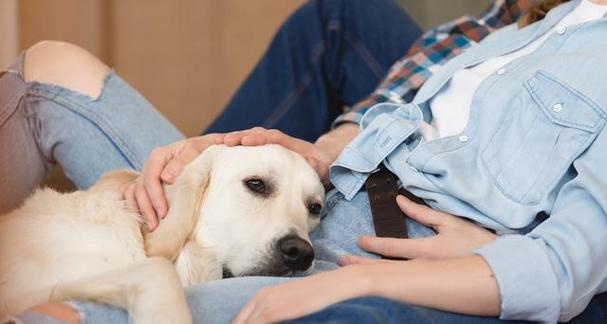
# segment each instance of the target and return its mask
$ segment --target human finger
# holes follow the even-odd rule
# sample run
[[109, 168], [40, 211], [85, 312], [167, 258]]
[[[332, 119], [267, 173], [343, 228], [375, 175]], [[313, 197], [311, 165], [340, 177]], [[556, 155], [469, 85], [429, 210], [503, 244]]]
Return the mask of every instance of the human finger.
[[397, 195], [396, 200], [397, 204], [403, 213], [416, 221], [421, 224], [432, 228], [438, 231], [438, 227], [443, 224], [444, 220], [444, 215], [427, 206], [417, 203], [413, 201], [402, 195]]
[[223, 143], [228, 146], [232, 146], [241, 145], [244, 137], [264, 132], [268, 131], [265, 128], [261, 127], [255, 127], [250, 129], [246, 130], [237, 131], [228, 133], [223, 136]]
[[140, 213], [143, 217], [149, 231], [153, 231], [157, 227], [158, 223], [158, 217], [153, 208], [149, 197], [144, 187], [138, 185], [135, 192], [135, 196]]
[[390, 261], [369, 258], [352, 255], [345, 255], [338, 258], [338, 265], [341, 266], [345, 266], [359, 264], [373, 264], [381, 262], [388, 262]]
[[393, 257], [411, 259], [419, 258], [427, 255], [427, 240], [423, 239], [404, 239], [380, 237], [362, 236], [358, 240], [358, 245], [365, 251], [389, 257]]

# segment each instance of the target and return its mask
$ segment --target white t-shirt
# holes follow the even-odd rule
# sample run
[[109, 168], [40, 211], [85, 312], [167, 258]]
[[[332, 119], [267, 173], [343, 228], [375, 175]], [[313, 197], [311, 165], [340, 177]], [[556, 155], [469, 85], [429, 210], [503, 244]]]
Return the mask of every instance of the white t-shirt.
[[499, 73], [503, 66], [518, 58], [528, 55], [540, 47], [551, 34], [565, 32], [567, 27], [598, 19], [607, 14], [607, 5], [600, 5], [587, 0], [583, 0], [577, 8], [565, 17], [550, 30], [541, 37], [524, 47], [508, 54], [490, 59], [473, 67], [457, 71], [450, 81], [430, 102], [430, 107], [433, 117], [430, 124], [421, 124], [420, 131], [425, 141], [428, 141], [458, 134], [463, 131], [469, 118], [470, 107], [475, 92], [484, 79], [494, 73]]

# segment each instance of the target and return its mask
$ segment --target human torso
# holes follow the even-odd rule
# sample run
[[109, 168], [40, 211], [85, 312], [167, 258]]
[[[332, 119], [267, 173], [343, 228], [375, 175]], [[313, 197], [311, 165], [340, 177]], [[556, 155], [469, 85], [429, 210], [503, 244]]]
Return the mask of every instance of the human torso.
[[[470, 218], [501, 233], [518, 233], [527, 231], [543, 219], [540, 215], [549, 215], [561, 186], [577, 175], [573, 164], [603, 131], [607, 114], [607, 95], [602, 78], [607, 72], [607, 20], [601, 19], [570, 26], [559, 32], [559, 24], [569, 12], [560, 11], [540, 23], [520, 31], [514, 26], [507, 27], [450, 62], [424, 85], [410, 105], [379, 105], [369, 111], [362, 122], [363, 132], [345, 151], [332, 168], [331, 176], [335, 186], [348, 197], [359, 189], [366, 176], [382, 162], [400, 177], [405, 187], [437, 209]], [[476, 87], [470, 101], [469, 117], [464, 118], [464, 127], [452, 134], [426, 141], [419, 127], [425, 123], [431, 125], [430, 112], [432, 101], [459, 72], [466, 68], [481, 69], [488, 73]], [[538, 44], [522, 56], [508, 59], [506, 65], [495, 64], [490, 58], [502, 58], [531, 44]], [[499, 70], [490, 72], [497, 65]]]

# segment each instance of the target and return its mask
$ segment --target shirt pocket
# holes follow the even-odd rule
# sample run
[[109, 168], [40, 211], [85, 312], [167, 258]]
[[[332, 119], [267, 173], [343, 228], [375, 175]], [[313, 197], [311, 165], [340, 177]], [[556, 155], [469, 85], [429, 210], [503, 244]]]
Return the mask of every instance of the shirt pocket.
[[495, 130], [490, 140], [482, 150], [481, 157], [494, 183], [503, 194], [514, 201], [526, 204], [533, 204], [538, 202], [558, 184], [576, 158], [589, 146], [605, 123], [605, 112], [587, 97], [546, 72], [538, 71], [535, 75], [525, 82], [523, 91], [514, 99]]

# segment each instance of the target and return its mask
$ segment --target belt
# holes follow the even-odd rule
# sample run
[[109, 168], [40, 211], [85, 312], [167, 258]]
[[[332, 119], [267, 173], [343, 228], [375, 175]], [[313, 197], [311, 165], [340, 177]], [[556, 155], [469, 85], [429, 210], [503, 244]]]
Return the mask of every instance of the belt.
[[[403, 188], [399, 189], [398, 182], [398, 177], [384, 167], [381, 168], [369, 176], [365, 184], [369, 198], [370, 204], [376, 236], [381, 237], [404, 238], [408, 238], [407, 230], [405, 220], [406, 215], [401, 210], [398, 206], [395, 200], [396, 196], [400, 194], [417, 203], [427, 205], [424, 201]], [[394, 258], [383, 257], [387, 259], [392, 259]]]

